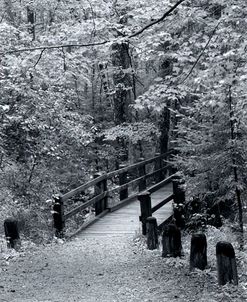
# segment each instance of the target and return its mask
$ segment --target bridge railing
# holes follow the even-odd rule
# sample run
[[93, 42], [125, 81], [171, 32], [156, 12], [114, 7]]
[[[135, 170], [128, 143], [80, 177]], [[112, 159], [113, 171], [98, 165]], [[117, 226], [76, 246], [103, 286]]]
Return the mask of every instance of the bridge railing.
[[[147, 190], [139, 194], [138, 195], [138, 199], [140, 203], [140, 207], [141, 213], [139, 219], [142, 223], [142, 234], [146, 236], [147, 228], [146, 224], [148, 218], [151, 217], [157, 211], [168, 203], [173, 200], [173, 205], [178, 205], [183, 207], [185, 203], [185, 192], [182, 186], [183, 182], [178, 173], [174, 173], [165, 179], [151, 187]], [[172, 183], [172, 192], [157, 204], [152, 206], [151, 194], [159, 189], [165, 185]], [[157, 226], [159, 230], [163, 230], [162, 229], [164, 225], [171, 221], [171, 218], [174, 218], [174, 223], [179, 224], [182, 218], [181, 215], [184, 214], [175, 209], [171, 213], [169, 217], [166, 217], [164, 221], [163, 221]]]
[[[62, 195], [58, 195], [54, 197], [53, 218], [56, 237], [64, 237], [65, 224], [66, 220], [86, 209], [93, 206], [95, 210], [95, 219], [83, 224], [84, 227], [91, 223], [96, 219], [101, 217], [110, 211], [113, 211], [136, 198], [140, 192], [147, 190], [154, 192], [167, 183], [171, 181], [172, 177], [164, 178], [170, 167], [166, 160], [170, 152], [148, 159], [139, 161], [139, 162], [126, 166], [120, 164], [120, 169], [106, 173], [98, 173], [94, 175], [94, 179]], [[72, 198], [88, 189], [93, 189], [94, 191], [94, 196], [85, 202], [66, 212], [64, 210], [64, 205]], [[117, 205], [109, 206], [108, 201], [109, 196], [116, 192], [118, 193], [120, 202]], [[108, 180], [116, 180], [118, 177], [118, 185], [112, 188], [108, 188]], [[132, 193], [129, 196], [129, 189], [133, 184], [138, 185], [138, 192]], [[157, 184], [147, 188], [147, 180], [152, 177]], [[146, 167], [151, 163], [153, 166], [153, 171], [147, 171]], [[131, 171], [132, 180], [128, 180], [128, 176]]]

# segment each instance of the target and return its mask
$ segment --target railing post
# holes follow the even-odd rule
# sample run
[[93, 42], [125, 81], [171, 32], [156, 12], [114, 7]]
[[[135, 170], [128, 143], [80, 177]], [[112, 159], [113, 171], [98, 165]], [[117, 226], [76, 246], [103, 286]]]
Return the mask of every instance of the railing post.
[[173, 206], [174, 213], [174, 217], [176, 225], [181, 228], [184, 228], [185, 224], [185, 191], [183, 187], [182, 187], [184, 183], [182, 179], [178, 176], [172, 180], [173, 187], [174, 201], [174, 208]]
[[16, 249], [18, 244], [20, 241], [19, 231], [18, 227], [18, 223], [16, 219], [12, 218], [8, 218], [4, 220], [4, 225], [5, 235], [7, 242], [7, 247]]
[[177, 226], [173, 224], [169, 224], [169, 225], [165, 227], [163, 232], [162, 239], [162, 257], [169, 257], [167, 256], [176, 257], [181, 257], [182, 249], [181, 236], [181, 232], [179, 228], [177, 228]]
[[[119, 186], [126, 184], [128, 182], [127, 177], [128, 179], [128, 172], [124, 172], [119, 174]], [[121, 190], [119, 194], [120, 200], [121, 201], [127, 198], [128, 198], [128, 188], [124, 188], [126, 189]], [[118, 167], [121, 169], [126, 167], [126, 165], [124, 164], [122, 164]]]
[[235, 284], [233, 285], [238, 285], [238, 278], [236, 262], [234, 249], [231, 243], [222, 241], [217, 243], [216, 248], [217, 265], [218, 279], [218, 284], [220, 285], [224, 285], [229, 282]]
[[[99, 215], [101, 213], [105, 210], [106, 210], [107, 206], [107, 196], [103, 198], [102, 199], [95, 203], [95, 216]], [[102, 193], [107, 191], [107, 180], [106, 178], [96, 184], [94, 187], [94, 192], [95, 196], [96, 196]], [[102, 176], [103, 174], [102, 172], [98, 172], [94, 174], [94, 178], [96, 178]]]
[[146, 191], [138, 195], [138, 199], [140, 202], [140, 207], [141, 213], [140, 220], [142, 223], [142, 234], [145, 235], [146, 235], [147, 231], [146, 226], [146, 222], [147, 218], [152, 216], [151, 203], [151, 196], [150, 192]]
[[191, 240], [190, 259], [190, 269], [191, 271], [195, 269], [196, 268], [203, 270], [206, 268], [207, 264], [207, 240], [205, 234], [201, 233], [197, 233], [192, 235]]
[[[145, 164], [143, 165], [138, 167], [138, 176], [141, 177], [146, 175], [146, 169]], [[139, 181], [139, 192], [144, 191], [146, 188], [146, 178], [143, 178], [143, 179]], [[144, 161], [144, 158], [140, 158], [139, 161], [139, 162]]]
[[53, 213], [53, 217], [55, 232], [55, 236], [59, 238], [62, 238], [64, 235], [65, 220], [64, 217], [64, 205], [62, 200], [60, 196], [55, 196], [54, 198]]
[[174, 202], [178, 204], [184, 204], [185, 202], [185, 191], [182, 187], [183, 183], [184, 184], [183, 180], [179, 177], [174, 177], [172, 181], [173, 185]]
[[[154, 163], [154, 167], [155, 171], [161, 169], [162, 167], [162, 160], [159, 156], [160, 156], [160, 153], [155, 153], [155, 156], [158, 157], [160, 158], [157, 158]], [[155, 178], [156, 183], [157, 183], [163, 180], [163, 171], [160, 171], [156, 173]]]
[[157, 248], [158, 244], [158, 232], [157, 221], [155, 217], [148, 217], [146, 221], [147, 237], [147, 247], [149, 250], [153, 250]]

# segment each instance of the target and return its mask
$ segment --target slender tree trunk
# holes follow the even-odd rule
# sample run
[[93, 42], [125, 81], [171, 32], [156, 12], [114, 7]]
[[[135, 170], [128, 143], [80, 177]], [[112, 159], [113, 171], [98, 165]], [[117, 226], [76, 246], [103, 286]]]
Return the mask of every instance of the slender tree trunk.
[[[238, 186], [238, 181], [239, 181], [237, 165], [236, 158], [236, 153], [234, 149], [232, 151], [232, 162], [233, 168], [234, 180], [236, 184], [236, 186], [235, 190], [238, 208], [239, 216], [240, 237], [240, 248], [243, 248], [243, 231], [244, 233], [243, 226], [243, 210], [241, 196], [241, 192]], [[236, 140], [236, 134], [234, 128], [234, 123], [233, 119], [234, 115], [232, 105], [232, 100], [231, 87], [229, 87], [229, 101], [230, 121], [230, 126], [231, 140], [233, 145], [235, 138]]]
[[170, 103], [168, 100], [167, 105], [163, 110], [162, 115], [161, 113], [160, 130], [161, 133], [160, 138], [160, 153], [162, 154], [167, 152], [168, 150], [169, 137], [170, 123], [170, 113], [169, 106], [170, 108]]
[[[115, 43], [112, 46], [112, 62], [114, 69], [113, 80], [115, 88], [115, 93], [113, 97], [114, 111], [114, 119], [115, 125], [119, 125], [128, 121], [129, 117], [128, 108], [131, 101], [132, 79], [130, 75], [126, 70], [132, 67], [131, 66], [129, 51], [129, 44], [125, 42]], [[126, 142], [120, 137], [117, 142], [120, 148], [120, 154], [119, 158], [121, 162], [128, 159], [128, 148]]]
[[35, 38], [35, 13], [33, 9], [28, 6], [27, 7], [27, 15], [28, 29], [29, 33], [32, 35], [32, 39], [34, 42]]
[[131, 67], [130, 59], [129, 54], [129, 45], [125, 42], [120, 43], [114, 43], [112, 46], [112, 63], [114, 67], [114, 71], [113, 78], [115, 88], [114, 101], [114, 108], [115, 124], [118, 125], [122, 123], [127, 122], [129, 117], [128, 112], [128, 107], [131, 100], [132, 80], [130, 75], [125, 71]]
[[4, 0], [4, 4], [5, 8], [7, 21], [11, 23], [13, 25], [15, 25], [15, 16], [13, 7], [12, 0]]

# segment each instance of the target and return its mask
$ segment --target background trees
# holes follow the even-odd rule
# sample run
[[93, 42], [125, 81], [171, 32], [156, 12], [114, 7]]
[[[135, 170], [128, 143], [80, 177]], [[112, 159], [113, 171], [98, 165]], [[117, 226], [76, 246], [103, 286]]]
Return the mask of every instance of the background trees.
[[[180, 1], [180, 5], [166, 18], [130, 39], [125, 39], [149, 23], [159, 19], [177, 1], [114, 1], [38, 0], [17, 2], [0, 0], [0, 50], [1, 54], [0, 71], [0, 104], [1, 122], [0, 129], [2, 206], [14, 204], [4, 212], [17, 207], [15, 203], [28, 208], [37, 203], [47, 211], [44, 202], [52, 193], [73, 188], [90, 176], [93, 170], [111, 170], [118, 166], [119, 161], [125, 159], [132, 160], [174, 147], [180, 152], [175, 162], [183, 170], [191, 196], [210, 196], [212, 205], [217, 201], [234, 200], [242, 201], [246, 179], [245, 174], [246, 157], [245, 152], [246, 112], [245, 108], [246, 56], [245, 34], [246, 30], [245, 2], [232, 0], [227, 2], [219, 0]], [[15, 51], [18, 49], [33, 49], [30, 51]], [[86, 47], [74, 47], [79, 44], [89, 45]], [[58, 45], [71, 45], [62, 48]]]

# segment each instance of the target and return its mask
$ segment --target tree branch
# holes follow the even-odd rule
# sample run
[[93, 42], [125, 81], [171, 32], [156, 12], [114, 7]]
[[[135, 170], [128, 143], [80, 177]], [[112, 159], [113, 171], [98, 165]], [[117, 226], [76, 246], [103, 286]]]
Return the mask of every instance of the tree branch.
[[[56, 49], [68, 47], [84, 47], [97, 46], [104, 45], [108, 43], [112, 43], [114, 41], [112, 40], [104, 40], [106, 41], [94, 42], [96, 43], [80, 44], [71, 44], [53, 45], [41, 46], [29, 48], [23, 48], [4, 52], [0, 52], [0, 56], [1, 55], [24, 52], [30, 51], [41, 50], [48, 49], [46, 50], [52, 49]], [[162, 21], [172, 13], [179, 5], [188, 0], [180, 0], [172, 6], [168, 11], [166, 11], [162, 17], [156, 20], [145, 26], [140, 30], [128, 36], [126, 36], [126, 40], [135, 37], [139, 35], [149, 28]]]
[[128, 37], [128, 38], [132, 38], [140, 34], [149, 28], [156, 24], [157, 24], [162, 21], [172, 13], [182, 2], [187, 1], [185, 0], [180, 0], [175, 4], [166, 12], [164, 14], [162, 17], [152, 22], [144, 27], [140, 30], [134, 33], [129, 36]]
[[42, 57], [43, 52], [47, 49], [45, 48], [44, 47], [41, 51], [41, 52], [38, 59], [35, 64], [34, 67], [35, 68], [41, 59]]
[[205, 51], [209, 45], [219, 25], [221, 21], [219, 21], [215, 27], [213, 31], [208, 40], [199, 56], [197, 58], [190, 70], [183, 80], [178, 84], [183, 84], [189, 77], [192, 73], [194, 69], [203, 55]]

